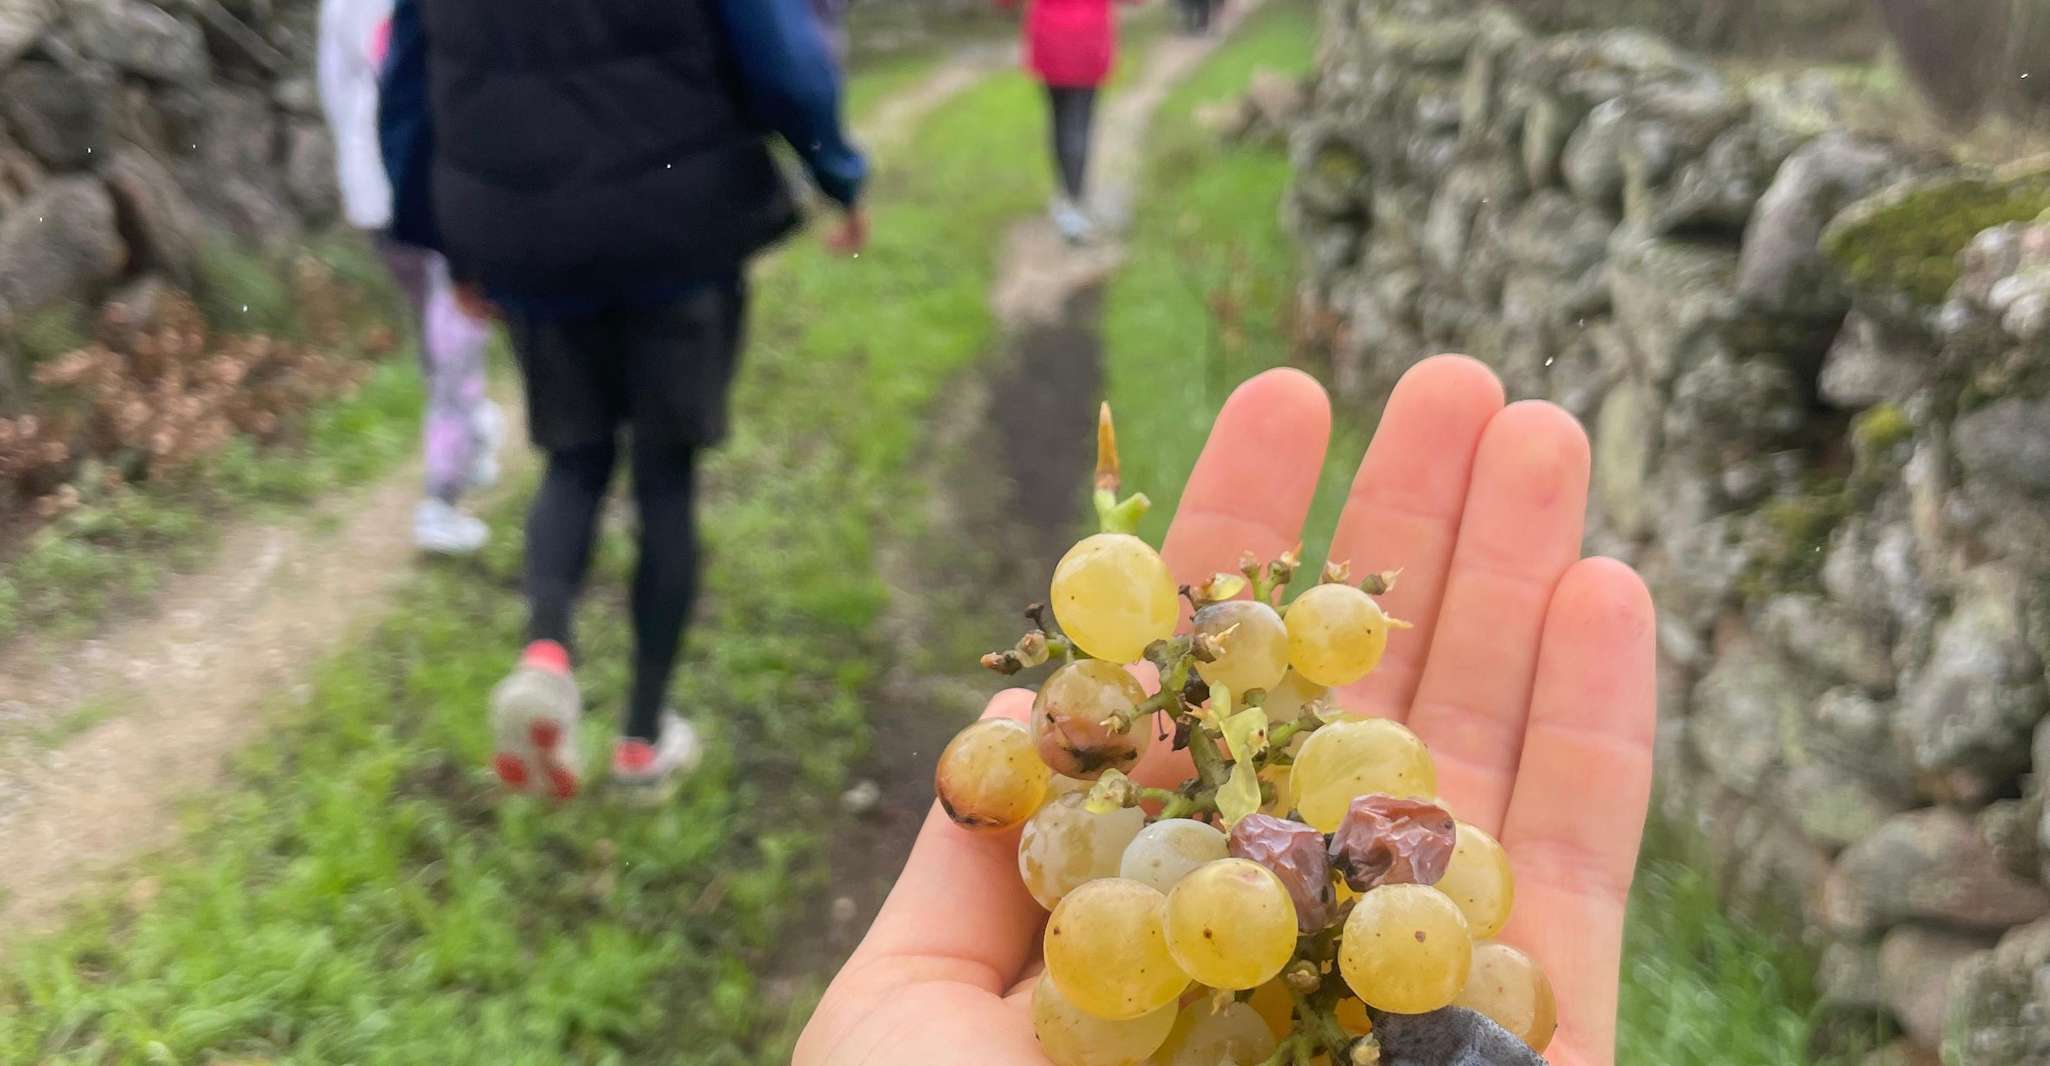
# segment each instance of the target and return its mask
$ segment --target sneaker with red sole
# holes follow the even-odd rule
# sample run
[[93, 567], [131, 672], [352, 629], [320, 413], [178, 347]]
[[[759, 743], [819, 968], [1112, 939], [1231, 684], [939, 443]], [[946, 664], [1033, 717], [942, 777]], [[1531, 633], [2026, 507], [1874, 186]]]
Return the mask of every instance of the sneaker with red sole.
[[551, 641], [536, 641], [527, 646], [517, 667], [493, 690], [490, 707], [494, 742], [493, 769], [509, 788], [565, 800], [577, 795], [582, 783], [576, 739], [582, 709], [580, 693], [572, 676], [569, 657], [562, 645]]
[[673, 795], [682, 778], [697, 767], [703, 756], [702, 744], [697, 732], [689, 722], [673, 712], [665, 712], [661, 717], [658, 739], [654, 742], [623, 736], [615, 742], [612, 766], [612, 781], [630, 801], [648, 805], [660, 803]]

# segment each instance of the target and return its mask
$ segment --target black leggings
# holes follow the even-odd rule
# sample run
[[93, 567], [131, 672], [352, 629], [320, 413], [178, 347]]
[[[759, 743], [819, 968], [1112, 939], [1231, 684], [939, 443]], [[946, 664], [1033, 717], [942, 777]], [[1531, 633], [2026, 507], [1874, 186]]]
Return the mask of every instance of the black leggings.
[[1180, 0], [1184, 29], [1192, 33], [1206, 32], [1210, 27], [1216, 6], [1216, 0]]
[[1084, 198], [1096, 93], [1095, 87], [1070, 87], [1048, 85], [1048, 91], [1051, 108], [1051, 125], [1053, 150], [1064, 193], [1071, 199], [1079, 202]]
[[[697, 547], [694, 518], [694, 446], [682, 443], [636, 439], [632, 445], [632, 481], [639, 517], [639, 554], [631, 592], [635, 646], [633, 677], [624, 734], [653, 742], [697, 589]], [[545, 475], [527, 523], [526, 582], [531, 608], [529, 639], [555, 641], [571, 647], [572, 615], [591, 560], [597, 520], [617, 458], [618, 445], [609, 441], [550, 451]]]

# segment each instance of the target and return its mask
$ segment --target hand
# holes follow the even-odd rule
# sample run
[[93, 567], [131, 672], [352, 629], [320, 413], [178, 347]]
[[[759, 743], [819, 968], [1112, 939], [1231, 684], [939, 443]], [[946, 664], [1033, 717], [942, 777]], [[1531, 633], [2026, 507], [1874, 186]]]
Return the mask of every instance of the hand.
[[869, 221], [866, 211], [858, 206], [846, 210], [838, 224], [827, 234], [825, 241], [827, 248], [835, 254], [847, 257], [857, 257], [865, 248], [869, 238]]
[[[1356, 574], [1402, 567], [1401, 581], [1383, 603], [1417, 627], [1390, 645], [1378, 670], [1342, 695], [1344, 706], [1406, 721], [1428, 742], [1439, 765], [1441, 793], [1460, 816], [1496, 834], [1509, 850], [1517, 879], [1515, 917], [1501, 938], [1533, 955], [1555, 983], [1562, 1025], [1546, 1056], [1554, 1066], [1612, 1066], [1623, 920], [1650, 788], [1655, 707], [1653, 608], [1634, 571], [1613, 560], [1579, 558], [1589, 478], [1589, 449], [1583, 430], [1562, 409], [1536, 402], [1504, 406], [1502, 388], [1489, 370], [1468, 358], [1438, 356], [1411, 369], [1394, 391], [1336, 529], [1332, 558], [1351, 561]], [[1016, 835], [968, 835], [934, 809], [896, 886], [863, 943], [832, 984], [800, 1040], [795, 1066], [946, 1065], [1047, 1066], [1030, 1029], [1029, 996], [1045, 914], [1022, 887], [1015, 862]], [[1296, 371], [1263, 373], [1237, 390], [1219, 416], [1166, 539], [1164, 555], [1182, 583], [1233, 569], [1243, 549], [1269, 559], [1294, 543], [1314, 492], [1329, 434], [1329, 403], [1316, 383]], [[995, 698], [986, 714], [1024, 719], [1031, 694], [1014, 690]], [[1139, 770], [1152, 783], [1179, 781], [1181, 752]]]

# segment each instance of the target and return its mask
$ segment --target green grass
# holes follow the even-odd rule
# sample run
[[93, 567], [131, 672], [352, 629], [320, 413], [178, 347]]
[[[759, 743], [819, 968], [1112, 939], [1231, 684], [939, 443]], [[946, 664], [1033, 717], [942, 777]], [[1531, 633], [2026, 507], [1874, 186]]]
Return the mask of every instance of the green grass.
[[[1304, 72], [1311, 62], [1315, 19], [1306, 5], [1285, 0], [1270, 5], [1169, 97], [1154, 122], [1127, 264], [1107, 290], [1103, 328], [1106, 392], [1117, 416], [1126, 485], [1149, 494], [1155, 505], [1141, 533], [1158, 543], [1201, 446], [1200, 432], [1238, 383], [1259, 371], [1290, 362], [1296, 248], [1278, 220], [1279, 195], [1289, 179], [1289, 163], [1280, 151], [1226, 147], [1197, 125], [1195, 108], [1236, 96], [1260, 68]], [[1334, 433], [1326, 477], [1310, 517], [1310, 557], [1320, 558], [1369, 428], [1341, 420]]]
[[[191, 847], [155, 868], [155, 903], [140, 913], [112, 900], [19, 954], [0, 980], [0, 1062], [190, 1062], [238, 1058], [299, 1063], [781, 1063], [817, 984], [818, 954], [793, 922], [818, 927], [824, 898], [820, 826], [867, 737], [862, 694], [889, 657], [874, 627], [888, 592], [874, 572], [874, 541], [894, 528], [925, 417], [952, 378], [993, 346], [986, 296], [993, 272], [988, 235], [1044, 198], [1044, 177], [1012, 158], [1039, 122], [1037, 97], [1020, 77], [1002, 76], [941, 109], [904, 154], [915, 166], [881, 169], [875, 190], [876, 244], [857, 263], [830, 262], [806, 243], [772, 264], [759, 283], [753, 342], [735, 398], [736, 434], [709, 469], [707, 595], [681, 680], [680, 702], [707, 714], [711, 757], [675, 805], [657, 813], [624, 812], [599, 799], [558, 810], [499, 799], [479, 768], [488, 748], [480, 707], [518, 640], [517, 545], [504, 537], [477, 564], [430, 569], [411, 582], [390, 620], [318, 671], [303, 702], [245, 758], [245, 785], [190, 815]], [[615, 537], [601, 554], [598, 600], [585, 614], [586, 695], [602, 717], [620, 704], [626, 643], [618, 585], [626, 554]], [[493, 516], [504, 531], [518, 528], [510, 509]]]
[[[1305, 70], [1311, 59], [1311, 19], [1298, 5], [1271, 3], [1239, 41], [1220, 52], [1172, 96], [1154, 124], [1142, 200], [1125, 267], [1108, 288], [1104, 327], [1106, 383], [1118, 420], [1127, 485], [1155, 499], [1144, 533], [1157, 544], [1201, 445], [1199, 434], [1236, 384], [1258, 371], [1291, 362], [1289, 315], [1294, 296], [1296, 251], [1278, 221], [1278, 204], [1289, 177], [1288, 161], [1275, 149], [1224, 147], [1195, 125], [1193, 108], [1240, 92], [1255, 69]], [[1688, 1066], [1735, 1063], [1760, 1066], [1805, 1066], [1813, 996], [1811, 960], [1782, 939], [1724, 916], [1710, 881], [1662, 852], [1646, 862], [1633, 897], [1624, 976], [1619, 1062]], [[1339, 410], [1327, 470], [1308, 525], [1310, 558], [1320, 558], [1372, 426]]]

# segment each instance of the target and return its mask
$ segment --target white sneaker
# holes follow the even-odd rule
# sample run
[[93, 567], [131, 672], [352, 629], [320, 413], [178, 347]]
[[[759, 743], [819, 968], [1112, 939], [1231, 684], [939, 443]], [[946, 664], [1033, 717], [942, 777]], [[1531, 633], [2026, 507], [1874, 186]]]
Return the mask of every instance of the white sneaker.
[[490, 700], [490, 720], [494, 743], [492, 767], [506, 785], [516, 791], [542, 793], [562, 801], [576, 796], [582, 781], [576, 738], [582, 708], [580, 694], [571, 672], [568, 653], [559, 643], [537, 640], [527, 646], [517, 667], [493, 689]]
[[440, 499], [430, 498], [421, 501], [415, 508], [413, 534], [416, 547], [425, 553], [443, 555], [470, 555], [481, 549], [489, 539], [489, 528], [483, 521]]
[[495, 402], [486, 399], [476, 413], [474, 428], [476, 451], [467, 480], [469, 488], [476, 490], [488, 489], [497, 484], [501, 475], [499, 453], [504, 443], [505, 427], [503, 413]]
[[1050, 216], [1055, 227], [1062, 237], [1071, 244], [1082, 244], [1088, 242], [1094, 234], [1094, 224], [1085, 209], [1073, 200], [1064, 196], [1054, 200], [1050, 210]]
[[624, 737], [616, 740], [612, 765], [612, 780], [634, 803], [657, 804], [669, 798], [683, 777], [695, 769], [702, 760], [703, 748], [699, 735], [691, 723], [669, 710], [661, 716], [659, 737], [655, 743]]

